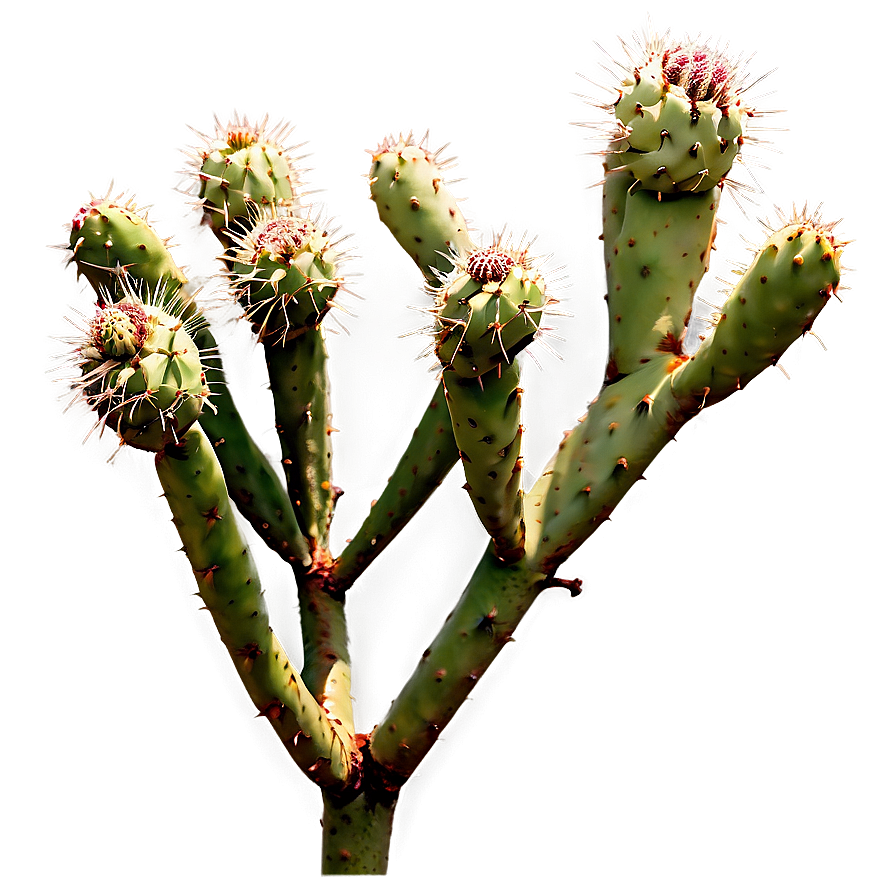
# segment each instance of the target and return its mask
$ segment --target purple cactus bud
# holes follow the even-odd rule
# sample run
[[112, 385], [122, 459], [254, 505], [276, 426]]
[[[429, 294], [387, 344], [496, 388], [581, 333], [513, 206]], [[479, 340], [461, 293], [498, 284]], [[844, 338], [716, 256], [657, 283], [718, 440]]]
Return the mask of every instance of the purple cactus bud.
[[466, 268], [468, 274], [475, 280], [480, 283], [494, 282], [501, 283], [516, 263], [511, 255], [495, 247], [475, 250], [468, 258]]

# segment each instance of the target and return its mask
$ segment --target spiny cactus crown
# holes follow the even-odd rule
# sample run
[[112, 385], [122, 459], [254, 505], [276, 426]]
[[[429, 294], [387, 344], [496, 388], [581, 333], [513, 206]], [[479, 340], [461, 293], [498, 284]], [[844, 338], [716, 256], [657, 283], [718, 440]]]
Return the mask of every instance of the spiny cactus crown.
[[137, 284], [124, 280], [125, 299], [113, 304], [111, 294], [98, 298], [95, 313], [79, 337], [71, 341], [74, 347], [74, 362], [79, 371], [71, 383], [72, 390], [98, 415], [97, 426], [105, 425], [115, 430], [122, 442], [144, 450], [158, 451], [175, 442], [198, 418], [204, 407], [209, 405], [210, 391], [200, 353], [189, 332], [193, 326], [165, 309], [172, 308], [171, 291], [159, 290], [149, 295], [137, 293]]
[[445, 279], [441, 287], [432, 290], [435, 302], [435, 352], [442, 366], [462, 377], [478, 377], [503, 363], [508, 363], [535, 338], [541, 328], [541, 318], [546, 308], [557, 301], [547, 294], [544, 277], [528, 255], [528, 247], [509, 247], [497, 241], [492, 246], [476, 249], [456, 259], [456, 268]]
[[197, 178], [199, 203], [207, 220], [225, 247], [230, 245], [223, 231], [234, 221], [251, 217], [251, 206], [288, 207], [299, 201], [302, 172], [298, 167], [293, 147], [283, 146], [292, 129], [284, 122], [268, 129], [267, 117], [256, 123], [251, 123], [246, 116], [235, 116], [225, 125], [215, 118], [215, 133], [211, 136], [200, 134], [206, 145], [190, 153], [193, 161], [191, 174]]
[[726, 92], [732, 73], [729, 61], [723, 56], [707, 47], [685, 47], [680, 45], [664, 53], [662, 71], [669, 83], [682, 87], [694, 102], [707, 101], [715, 101], [719, 106], [727, 105], [730, 99]]
[[342, 282], [337, 270], [340, 258], [325, 224], [287, 210], [251, 209], [255, 218], [253, 225], [226, 232], [235, 245], [223, 258], [230, 267], [229, 277], [234, 295], [245, 310], [249, 322], [263, 342], [286, 341], [320, 324]]
[[[249, 125], [247, 121], [229, 124], [227, 129], [225, 138], [226, 146], [234, 151], [247, 148], [256, 143], [260, 142], [262, 135], [262, 129], [258, 126]], [[223, 147], [221, 151], [226, 151]]]
[[309, 235], [314, 229], [310, 221], [290, 216], [280, 216], [260, 223], [247, 237], [247, 241], [254, 249], [251, 259], [255, 264], [265, 252], [274, 260], [287, 264], [299, 252], [306, 247]]
[[98, 307], [89, 329], [89, 341], [103, 357], [110, 358], [130, 357], [136, 355], [144, 345], [150, 332], [150, 322], [143, 305], [130, 301], [123, 301], [115, 305], [103, 305]]
[[637, 49], [625, 48], [634, 64], [618, 89], [618, 98], [612, 106], [614, 123], [607, 154], [607, 171], [626, 172], [635, 180], [635, 188], [667, 194], [685, 192], [705, 192], [716, 188], [726, 180], [744, 142], [744, 123], [756, 113], [744, 101], [741, 89], [744, 73], [740, 64], [708, 46], [670, 41], [665, 36], [649, 38]]

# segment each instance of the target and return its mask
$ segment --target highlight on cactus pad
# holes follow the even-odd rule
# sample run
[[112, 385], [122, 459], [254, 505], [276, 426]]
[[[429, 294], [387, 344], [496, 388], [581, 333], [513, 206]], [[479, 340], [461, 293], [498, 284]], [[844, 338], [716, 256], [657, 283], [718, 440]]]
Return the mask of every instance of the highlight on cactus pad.
[[[561, 308], [544, 256], [532, 254], [532, 242], [472, 232], [447, 175], [457, 163], [409, 132], [383, 138], [371, 152], [367, 188], [379, 219], [395, 240], [395, 265], [410, 265], [426, 298], [423, 354], [431, 360], [435, 387], [380, 493], [345, 545], [335, 550], [329, 536], [340, 490], [334, 480], [327, 327], [344, 285], [345, 250], [332, 225], [302, 192], [310, 175], [287, 142], [294, 128], [235, 115], [189, 152], [194, 213], [221, 243], [219, 286], [255, 336], [269, 375], [281, 465], [276, 469], [248, 430], [231, 391], [212, 316], [143, 210], [124, 196], [91, 197], [69, 219], [66, 257], [95, 293], [66, 340], [72, 403], [87, 407], [95, 430], [114, 433], [118, 443], [150, 453], [202, 600], [252, 704], [322, 799], [322, 873], [385, 874], [393, 822], [402, 789], [508, 642], [537, 597], [551, 587], [587, 594], [587, 582], [559, 576], [561, 565], [603, 524], [654, 459], [688, 421], [748, 385], [806, 333], [839, 287], [844, 240], [816, 208], [781, 214], [703, 330], [693, 313], [696, 291], [710, 263], [722, 204], [750, 187], [732, 176], [761, 114], [749, 100], [752, 82], [743, 62], [705, 43], [651, 33], [622, 45], [622, 58], [602, 65], [617, 78], [595, 106], [601, 192], [601, 252], [588, 261], [606, 272], [609, 344], [605, 369], [595, 369], [595, 396], [531, 487], [524, 488], [523, 366]], [[355, 723], [347, 623], [353, 586], [404, 530], [458, 462], [481, 531], [484, 552], [454, 608], [375, 728], [361, 732]], [[297, 587], [302, 656], [292, 661], [275, 633], [242, 521], [286, 564]]]

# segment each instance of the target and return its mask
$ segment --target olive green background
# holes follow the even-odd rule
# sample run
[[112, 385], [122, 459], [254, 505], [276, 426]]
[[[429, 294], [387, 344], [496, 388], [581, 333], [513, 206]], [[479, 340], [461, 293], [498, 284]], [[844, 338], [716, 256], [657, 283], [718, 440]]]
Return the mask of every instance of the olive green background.
[[[810, 336], [781, 360], [792, 380], [773, 370], [687, 427], [594, 538], [560, 572], [584, 580], [583, 594], [546, 593], [402, 794], [387, 886], [398, 892], [477, 891], [520, 883], [611, 894], [883, 894], [895, 891], [896, 619], [892, 581], [892, 223], [888, 152], [893, 143], [883, 24], [863, 1], [837, 11], [772, 3], [644, 6], [553, 2], [400, 4], [195, 4], [162, 0], [153, 4], [25, 4], [10, 13], [1, 65], [6, 94], [4, 437], [2, 441], [8, 570], [3, 591], [3, 803], [11, 820], [1, 872], [13, 893], [171, 893], [318, 892], [320, 800], [252, 709], [198, 601], [148, 454], [115, 450], [112, 434], [80, 444], [91, 422], [76, 410], [63, 415], [65, 387], [52, 372], [71, 318], [89, 311], [90, 292], [52, 249], [89, 192], [133, 191], [195, 278], [212, 276], [218, 248], [177, 188], [184, 148], [232, 111], [294, 121], [296, 142], [307, 141], [310, 186], [356, 247], [346, 334], [330, 337], [336, 483], [345, 490], [334, 519], [333, 549], [355, 532], [435, 388], [422, 336], [398, 337], [425, 324], [419, 273], [378, 221], [364, 181], [370, 155], [385, 133], [411, 129], [458, 155], [456, 194], [472, 227], [534, 234], [570, 318], [556, 319], [558, 341], [535, 347], [523, 365], [526, 482], [536, 475], [600, 386], [607, 345], [600, 233], [599, 143], [569, 123], [603, 116], [575, 94], [613, 98], [580, 76], [610, 84], [596, 41], [619, 59], [617, 38], [652, 25], [726, 41], [757, 76], [776, 68], [753, 92], [757, 106], [791, 111], [762, 120], [770, 146], [747, 148], [759, 184], [744, 215], [726, 195], [717, 250], [699, 296], [718, 304], [717, 284], [762, 236], [756, 218], [775, 218], [774, 204], [824, 204], [847, 238], [843, 303], [831, 302], [816, 326], [828, 352]], [[434, 499], [349, 595], [357, 721], [362, 731], [377, 723], [457, 597], [486, 542], [456, 468]], [[262, 360], [245, 325], [223, 323], [228, 373], [255, 434], [277, 453]], [[290, 572], [261, 547], [256, 554], [278, 636], [296, 656], [301, 644]], [[556, 752], [563, 739], [538, 727], [547, 721], [568, 733], [570, 753]]]

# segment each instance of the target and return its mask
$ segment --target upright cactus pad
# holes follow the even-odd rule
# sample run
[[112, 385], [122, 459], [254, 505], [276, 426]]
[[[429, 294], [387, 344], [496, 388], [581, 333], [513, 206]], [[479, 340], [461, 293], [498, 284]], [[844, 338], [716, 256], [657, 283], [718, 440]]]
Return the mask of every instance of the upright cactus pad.
[[542, 314], [557, 300], [547, 294], [543, 276], [529, 257], [527, 249], [506, 247], [496, 244], [491, 247], [476, 249], [463, 255], [441, 288], [433, 291], [435, 299], [435, 351], [441, 365], [461, 377], [478, 377], [503, 364], [509, 364], [518, 353], [532, 342], [541, 329]]
[[268, 214], [259, 215], [253, 227], [243, 233], [233, 232], [236, 247], [228, 254], [232, 285], [251, 325], [261, 341], [285, 341], [315, 327], [321, 322], [342, 282], [337, 273], [339, 256], [325, 227], [317, 221], [286, 211], [271, 210]]
[[114, 294], [120, 293], [119, 279], [122, 272], [137, 280], [145, 282], [153, 289], [167, 281], [185, 285], [186, 278], [174, 262], [166, 243], [138, 210], [132, 200], [122, 200], [121, 195], [112, 199], [108, 197], [95, 198], [81, 207], [72, 220], [68, 247], [71, 252], [71, 261], [75, 263], [79, 276], [84, 276], [98, 294], [102, 291]]
[[409, 133], [407, 138], [400, 135], [398, 139], [388, 136], [372, 154], [373, 159], [368, 180], [372, 198], [376, 205], [379, 216], [401, 246], [411, 257], [429, 282], [434, 283], [453, 266], [452, 253], [473, 249], [466, 222], [455, 198], [445, 182], [445, 170], [449, 163], [439, 159], [441, 150], [432, 152], [425, 145], [425, 140], [418, 144]]
[[284, 122], [268, 130], [266, 118], [254, 125], [245, 117], [236, 116], [224, 126], [215, 118], [216, 129], [212, 137], [201, 135], [206, 142], [205, 146], [195, 151], [193, 158], [193, 172], [199, 180], [199, 203], [203, 210], [204, 218], [226, 248], [231, 244], [225, 231], [237, 221], [251, 220], [253, 207], [272, 208], [289, 207], [297, 202], [301, 185], [301, 173], [292, 154], [296, 147], [284, 147], [283, 143], [292, 131]]
[[740, 93], [743, 77], [739, 67], [720, 53], [705, 45], [670, 43], [665, 37], [646, 40], [641, 61], [623, 82], [613, 109], [617, 130], [611, 143], [608, 169], [625, 169], [635, 178], [635, 187], [662, 193], [701, 192], [715, 188], [728, 176], [743, 141], [745, 119], [753, 114]]
[[98, 302], [95, 314], [75, 352], [77, 364], [81, 372], [74, 384], [89, 406], [98, 413], [100, 421], [115, 430], [123, 442], [144, 450], [159, 451], [176, 441], [199, 417], [210, 394], [199, 352], [183, 321], [157, 305], [145, 304], [135, 293], [115, 304]]

